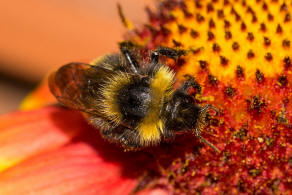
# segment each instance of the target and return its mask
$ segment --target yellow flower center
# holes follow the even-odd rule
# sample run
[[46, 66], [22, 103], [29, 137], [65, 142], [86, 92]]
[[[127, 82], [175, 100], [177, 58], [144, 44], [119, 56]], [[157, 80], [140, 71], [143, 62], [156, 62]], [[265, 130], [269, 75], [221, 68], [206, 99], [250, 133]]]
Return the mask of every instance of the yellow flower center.
[[162, 26], [170, 32], [167, 39], [163, 44], [170, 46], [179, 46], [192, 51], [194, 55], [188, 55], [186, 61], [179, 74], [182, 75], [186, 73], [191, 74], [196, 74], [203, 67], [208, 67], [211, 74], [220, 79], [229, 80], [235, 77], [240, 71], [244, 72], [246, 78], [254, 78], [258, 75], [263, 74], [266, 78], [282, 72], [285, 65], [285, 61], [290, 60], [291, 52], [290, 40], [292, 31], [291, 18], [290, 14], [292, 3], [283, 3], [286, 1], [274, 1], [268, 4], [263, 1], [256, 0], [250, 1], [203, 1], [185, 0], [183, 8], [177, 7], [170, 12], [169, 18], [174, 18]]

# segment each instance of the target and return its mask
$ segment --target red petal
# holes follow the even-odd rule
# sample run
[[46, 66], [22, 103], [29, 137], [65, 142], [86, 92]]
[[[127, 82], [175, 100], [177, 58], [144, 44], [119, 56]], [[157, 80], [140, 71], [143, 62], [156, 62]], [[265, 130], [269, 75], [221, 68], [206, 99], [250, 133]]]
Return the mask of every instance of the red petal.
[[18, 112], [6, 115], [0, 117], [0, 171], [12, 166], [21, 161], [33, 155], [59, 147], [71, 141], [72, 138], [78, 134], [81, 125], [86, 125], [79, 113], [66, 109], [55, 107], [50, 107], [39, 110], [28, 112]]
[[[121, 164], [101, 158], [100, 154], [94, 148], [87, 144], [83, 143], [76, 143], [45, 154], [34, 157], [0, 174], [0, 194], [73, 194], [129, 194], [136, 184], [136, 179], [132, 177], [128, 177], [126, 171], [124, 176], [121, 170]], [[132, 171], [128, 166], [130, 172]]]
[[[125, 152], [120, 148], [103, 140], [100, 136], [96, 129], [92, 128], [84, 122], [83, 118], [78, 112], [56, 107], [49, 107], [44, 109], [28, 112], [20, 112], [3, 116], [0, 120], [0, 148], [2, 169], [7, 169], [0, 174], [0, 194], [93, 194], [127, 194], [131, 192], [138, 183], [141, 175], [153, 167], [153, 158], [146, 152]], [[163, 192], [154, 190], [142, 193], [156, 193], [160, 194]], [[74, 140], [71, 139], [78, 134]], [[82, 135], [77, 133], [82, 131]]]

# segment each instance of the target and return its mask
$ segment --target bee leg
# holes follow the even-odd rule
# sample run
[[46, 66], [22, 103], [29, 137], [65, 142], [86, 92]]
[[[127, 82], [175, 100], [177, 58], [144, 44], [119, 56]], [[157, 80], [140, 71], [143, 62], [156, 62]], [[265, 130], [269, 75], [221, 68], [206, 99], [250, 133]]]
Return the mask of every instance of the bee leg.
[[102, 137], [110, 142], [114, 143], [118, 143], [119, 135], [118, 131], [117, 133], [117, 128], [112, 128], [105, 130], [101, 130], [100, 132]]
[[153, 66], [156, 65], [159, 61], [159, 57], [160, 55], [165, 56], [172, 59], [177, 59], [181, 56], [185, 55], [186, 53], [186, 51], [181, 49], [176, 49], [165, 47], [159, 47], [159, 48], [151, 52], [150, 58], [152, 67]]
[[192, 86], [196, 91], [196, 93], [201, 93], [201, 87], [199, 83], [192, 77], [192, 76], [188, 75], [183, 76], [186, 78], [186, 82], [185, 80], [184, 82], [178, 90], [180, 90], [186, 93], [188, 93], [188, 91]]
[[130, 42], [121, 42], [120, 45], [120, 50], [121, 52], [124, 56], [130, 66], [131, 71], [134, 73], [138, 73], [137, 69], [139, 66], [138, 62], [137, 61], [133, 55], [130, 50], [132, 49], [130, 48], [136, 47]]
[[127, 128], [126, 127], [123, 131], [123, 132], [119, 138], [120, 141], [122, 145], [125, 149], [125, 151], [137, 150], [141, 148], [140, 142], [140, 138], [138, 132], [134, 130]]
[[218, 111], [219, 110], [215, 107], [211, 105], [208, 104], [206, 105], [200, 109], [200, 112], [199, 117], [197, 122], [198, 126], [198, 131], [200, 132], [199, 130], [205, 126], [206, 126], [206, 120], [208, 113], [208, 109], [211, 109], [215, 111], [216, 112], [215, 115], [220, 112]]
[[107, 120], [101, 117], [95, 115], [83, 114], [88, 117], [86, 117], [87, 121], [94, 127], [98, 129], [99, 129], [100, 133], [103, 138], [108, 140], [111, 142], [116, 142], [118, 135], [120, 131], [120, 126], [115, 126], [112, 124]]
[[205, 126], [205, 122], [206, 116], [208, 112], [208, 108], [209, 110], [210, 108], [216, 111], [217, 114], [218, 112], [217, 108], [213, 107], [214, 106], [207, 104], [209, 105], [204, 106], [200, 111], [200, 115], [198, 119], [197, 126], [195, 129], [195, 133], [198, 138], [206, 144], [217, 152], [220, 153], [219, 149], [215, 147], [215, 146], [200, 135], [200, 129], [201, 129]]
[[201, 113], [206, 113], [208, 109], [211, 109], [215, 111], [217, 115], [218, 112], [219, 114], [219, 110], [215, 107], [209, 104], [205, 105], [201, 110]]
[[203, 142], [206, 144], [218, 153], [220, 153], [220, 150], [215, 146], [200, 135], [200, 132], [198, 128], [196, 128], [195, 131], [196, 136]]
[[163, 141], [166, 142], [170, 142], [174, 140], [175, 139], [175, 135], [174, 131], [170, 130], [166, 128], [164, 130], [163, 137]]

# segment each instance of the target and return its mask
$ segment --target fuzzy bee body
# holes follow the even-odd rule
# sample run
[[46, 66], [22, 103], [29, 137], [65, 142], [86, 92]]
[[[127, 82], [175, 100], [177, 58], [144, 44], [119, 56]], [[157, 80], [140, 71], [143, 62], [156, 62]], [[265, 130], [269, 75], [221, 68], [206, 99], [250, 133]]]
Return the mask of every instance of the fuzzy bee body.
[[126, 42], [121, 45], [121, 54], [112, 54], [104, 56], [95, 61], [91, 64], [77, 63], [71, 63], [63, 66], [56, 72], [50, 75], [49, 81], [50, 89], [60, 103], [70, 108], [79, 110], [84, 112], [88, 121], [100, 130], [102, 136], [110, 141], [120, 144], [127, 149], [137, 149], [153, 145], [157, 145], [161, 140], [173, 138], [177, 132], [186, 131], [192, 131], [206, 143], [217, 150], [212, 144], [200, 136], [200, 129], [204, 124], [203, 120], [207, 113], [206, 109], [202, 108], [195, 104], [193, 99], [188, 93], [189, 87], [194, 87], [200, 90], [199, 86], [194, 80], [190, 78], [178, 89], [174, 90], [175, 73], [158, 60], [159, 55], [164, 55], [171, 58], [176, 58], [184, 54], [182, 51], [166, 48], [161, 48], [152, 52], [151, 57], [149, 62], [138, 62], [134, 56], [133, 52]]

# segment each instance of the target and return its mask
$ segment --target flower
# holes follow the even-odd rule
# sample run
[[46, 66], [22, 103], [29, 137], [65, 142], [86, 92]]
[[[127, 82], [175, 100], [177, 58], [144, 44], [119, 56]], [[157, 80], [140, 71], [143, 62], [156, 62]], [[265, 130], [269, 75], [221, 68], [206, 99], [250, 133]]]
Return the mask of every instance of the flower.
[[[77, 112], [54, 106], [47, 107], [27, 112], [14, 113], [1, 118], [0, 138], [2, 159], [0, 161], [0, 194], [20, 194], [32, 192], [55, 194], [69, 193], [78, 194], [124, 194], [132, 192], [155, 193], [192, 194], [196, 193], [215, 194], [222, 193], [235, 194], [239, 193], [288, 194], [292, 192], [292, 130], [291, 49], [290, 45], [291, 21], [291, 4], [278, 1], [267, 2], [261, 1], [241, 1], [215, 0], [211, 1], [187, 0], [165, 0], [160, 2], [157, 13], [148, 9], [150, 21], [144, 28], [132, 30], [128, 36], [129, 40], [150, 49], [162, 45], [186, 49], [188, 54], [175, 62], [167, 61], [176, 72], [180, 83], [186, 74], [194, 76], [202, 87], [202, 95], [193, 96], [199, 105], [211, 104], [219, 109], [219, 114], [208, 118], [208, 126], [203, 133], [204, 137], [216, 145], [221, 151], [218, 155], [210, 148], [202, 144], [194, 135], [178, 135], [173, 143], [162, 143], [158, 147], [150, 148], [137, 152], [124, 153], [120, 148], [101, 139], [97, 131], [85, 123], [81, 115]], [[24, 104], [26, 108], [44, 105], [46, 101], [40, 103], [36, 100], [40, 93], [31, 95], [35, 100], [27, 99]], [[38, 90], [46, 92], [46, 84]]]
[[[139, 178], [147, 169], [152, 163], [152, 159], [143, 153], [124, 153], [120, 148], [106, 142], [101, 138], [97, 132], [86, 123], [80, 113], [60, 107], [46, 107], [38, 110], [23, 112], [18, 112], [2, 116], [0, 119], [0, 138], [1, 144], [0, 149], [1, 153], [0, 162], [0, 194], [78, 194], [129, 194], [136, 186]], [[163, 194], [161, 191], [152, 191], [151, 193], [156, 193]]]
[[220, 109], [221, 114], [216, 118], [211, 118], [209, 127], [212, 134], [209, 139], [221, 150], [221, 155], [214, 155], [209, 148], [198, 149], [197, 145], [190, 140], [184, 140], [184, 154], [167, 166], [164, 166], [164, 178], [167, 182], [162, 186], [176, 193], [265, 193], [291, 193], [292, 139], [291, 129], [292, 111], [291, 96], [291, 48], [290, 44], [291, 22], [291, 4], [284, 1], [242, 1], [216, 0], [212, 1], [188, 0], [165, 0], [159, 6], [159, 13], [148, 10], [150, 21], [142, 30], [136, 31], [137, 36], [131, 37], [132, 41], [150, 48], [154, 48], [160, 45], [186, 49], [190, 53], [171, 66], [177, 71], [179, 81], [183, 80], [185, 74], [194, 76], [202, 86], [203, 95], [195, 97], [199, 104], [209, 103]]

